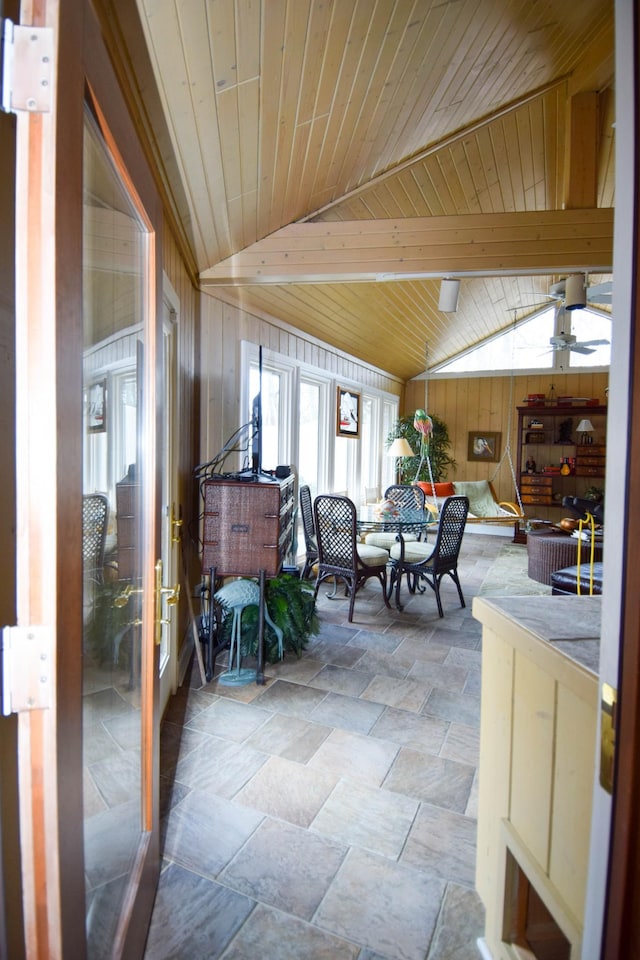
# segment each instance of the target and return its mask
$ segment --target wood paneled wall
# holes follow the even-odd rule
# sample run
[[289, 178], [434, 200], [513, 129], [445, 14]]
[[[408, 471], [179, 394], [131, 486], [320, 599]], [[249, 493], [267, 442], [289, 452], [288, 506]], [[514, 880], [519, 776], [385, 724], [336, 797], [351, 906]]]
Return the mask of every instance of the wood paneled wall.
[[[450, 472], [449, 480], [471, 480], [491, 478], [498, 467], [497, 463], [472, 462], [467, 460], [468, 431], [497, 431], [501, 433], [501, 451], [504, 452], [506, 443], [510, 439], [514, 467], [517, 475], [519, 468], [517, 443], [517, 406], [521, 406], [529, 393], [542, 393], [549, 397], [552, 384], [556, 396], [574, 396], [598, 398], [601, 403], [606, 403], [605, 389], [608, 384], [608, 373], [587, 373], [559, 374], [550, 371], [542, 374], [516, 376], [474, 377], [455, 379], [430, 379], [428, 386], [428, 412], [437, 416], [446, 423], [453, 443], [451, 454], [457, 462], [457, 470]], [[499, 499], [511, 501], [515, 499], [513, 481], [508, 459], [504, 458], [493, 481]], [[403, 411], [409, 412], [425, 405], [425, 381], [412, 381], [406, 385]]]
[[192, 475], [198, 457], [199, 437], [199, 359], [200, 321], [200, 296], [193, 284], [168, 224], [165, 221], [163, 233], [163, 267], [179, 298], [178, 339], [178, 358], [179, 464], [179, 484], [178, 497], [185, 521], [191, 517], [196, 503]]
[[[176, 493], [176, 508], [181, 510], [183, 519], [182, 535], [191, 583], [196, 583], [200, 575], [200, 564], [197, 546], [197, 527], [193, 528], [192, 519], [198, 515], [198, 489], [193, 477], [193, 469], [198, 461], [200, 424], [199, 382], [200, 296], [193, 283], [169, 226], [165, 220], [163, 231], [163, 268], [178, 297], [179, 309], [177, 336], [178, 392], [177, 400], [178, 412], [178, 489]], [[179, 607], [178, 641], [181, 647], [189, 629], [188, 605], [181, 601]]]

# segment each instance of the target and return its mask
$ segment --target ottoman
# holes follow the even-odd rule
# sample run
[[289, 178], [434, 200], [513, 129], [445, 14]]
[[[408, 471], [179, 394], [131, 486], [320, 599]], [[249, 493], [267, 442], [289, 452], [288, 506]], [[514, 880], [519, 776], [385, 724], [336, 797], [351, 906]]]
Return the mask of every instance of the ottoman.
[[[578, 549], [581, 549], [580, 561], [581, 565], [588, 565], [591, 555], [591, 548], [589, 544], [582, 543], [569, 535], [549, 533], [545, 531], [533, 532], [527, 537], [528, 569], [528, 576], [533, 579], [544, 584], [551, 585], [551, 576], [554, 571], [576, 564], [578, 559]], [[601, 562], [602, 558], [602, 543], [595, 546], [594, 560]]]
[[[551, 574], [552, 595], [577, 595], [578, 567], [576, 565], [557, 570]], [[580, 564], [580, 595], [590, 596], [591, 567], [589, 563]], [[602, 562], [593, 562], [593, 586], [592, 595], [602, 595], [602, 588], [603, 566]]]

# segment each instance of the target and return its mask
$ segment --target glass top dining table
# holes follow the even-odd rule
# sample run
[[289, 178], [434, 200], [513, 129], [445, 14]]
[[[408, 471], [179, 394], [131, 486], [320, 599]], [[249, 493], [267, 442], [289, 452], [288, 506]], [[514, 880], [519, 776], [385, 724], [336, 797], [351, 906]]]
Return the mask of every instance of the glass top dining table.
[[386, 531], [396, 531], [400, 533], [410, 531], [415, 532], [418, 527], [425, 534], [431, 528], [436, 529], [438, 521], [430, 511], [417, 509], [401, 508], [392, 514], [386, 512], [381, 513], [376, 504], [367, 504], [357, 508], [356, 526], [359, 532]]

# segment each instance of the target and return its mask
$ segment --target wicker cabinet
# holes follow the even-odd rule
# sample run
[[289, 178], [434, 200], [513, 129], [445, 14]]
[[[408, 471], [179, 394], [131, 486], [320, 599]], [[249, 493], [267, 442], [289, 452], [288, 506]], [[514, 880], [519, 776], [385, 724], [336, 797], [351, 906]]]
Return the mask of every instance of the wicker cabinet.
[[204, 485], [204, 504], [202, 569], [206, 575], [212, 567], [221, 576], [257, 576], [263, 569], [267, 577], [278, 576], [284, 559], [292, 548], [295, 511], [295, 479], [292, 475], [280, 481], [264, 479], [249, 482], [236, 480], [207, 480]]
[[[518, 446], [520, 465], [520, 489], [523, 506], [543, 507], [543, 514], [561, 508], [563, 496], [582, 496], [590, 486], [603, 486], [606, 460], [606, 406], [584, 405], [571, 401], [564, 404], [552, 405], [542, 401], [518, 408]], [[594, 428], [589, 434], [581, 434], [576, 430], [582, 420], [589, 420]]]

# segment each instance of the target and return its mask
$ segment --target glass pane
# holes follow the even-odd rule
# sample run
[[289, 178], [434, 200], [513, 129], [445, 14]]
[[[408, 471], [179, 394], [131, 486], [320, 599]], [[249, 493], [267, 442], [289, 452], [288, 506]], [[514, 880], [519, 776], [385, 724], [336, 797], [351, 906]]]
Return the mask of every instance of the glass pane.
[[320, 386], [316, 383], [301, 380], [300, 385], [299, 436], [299, 485], [308, 484], [314, 497], [318, 492], [319, 419], [321, 405]]
[[374, 416], [374, 401], [369, 397], [363, 395], [362, 400], [360, 449], [362, 493], [364, 497], [366, 488], [375, 488], [377, 484], [377, 466], [375, 454], [376, 446], [372, 428]]
[[553, 367], [553, 353], [548, 342], [554, 333], [555, 307], [551, 307], [528, 320], [506, 330], [501, 334], [448, 363], [438, 368], [438, 372], [478, 372], [521, 369], [547, 369]]
[[[610, 344], [612, 327], [611, 319], [595, 313], [588, 309], [571, 311], [571, 333], [576, 336], [578, 343], [586, 344], [584, 349], [592, 352], [583, 353], [573, 349], [570, 354], [570, 364], [572, 368], [577, 367], [610, 366], [611, 348]], [[607, 341], [602, 343], [597, 341]]]
[[[262, 426], [261, 433], [262, 455], [262, 468], [266, 470], [273, 470], [282, 461], [279, 457], [280, 427], [280, 377], [278, 373], [266, 369], [263, 365], [261, 398], [262, 406]], [[260, 387], [259, 367], [251, 365], [250, 372], [249, 397], [253, 398], [258, 394]]]
[[141, 504], [142, 388], [148, 256], [147, 232], [127, 194], [89, 110], [85, 115], [83, 225], [84, 426], [83, 435], [83, 712], [84, 822], [87, 925], [90, 960], [99, 960], [110, 955], [142, 832], [141, 712], [143, 705], [141, 650], [142, 516]]

